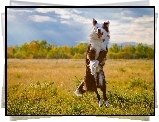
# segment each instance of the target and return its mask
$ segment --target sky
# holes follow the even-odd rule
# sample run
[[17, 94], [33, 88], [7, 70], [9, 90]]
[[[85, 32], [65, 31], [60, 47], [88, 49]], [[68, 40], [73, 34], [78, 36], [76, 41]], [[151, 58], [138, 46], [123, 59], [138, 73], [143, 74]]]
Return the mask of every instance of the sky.
[[154, 43], [154, 8], [47, 8], [28, 8], [22, 7], [24, 8], [7, 8], [7, 45], [10, 46], [15, 45], [19, 45], [30, 42], [33, 40], [45, 40], [49, 43], [61, 46], [62, 45], [74, 46], [81, 42], [89, 43], [89, 35], [92, 28], [92, 19], [94, 18], [99, 22], [97, 23], [102, 23], [109, 20], [110, 22], [110, 42], [112, 43], [133, 42], [150, 44]]

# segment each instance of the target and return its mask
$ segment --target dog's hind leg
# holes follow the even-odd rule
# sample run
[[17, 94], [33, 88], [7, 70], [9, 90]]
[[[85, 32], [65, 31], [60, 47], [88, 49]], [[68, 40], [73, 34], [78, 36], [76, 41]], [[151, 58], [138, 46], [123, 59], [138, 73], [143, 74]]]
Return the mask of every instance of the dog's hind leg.
[[103, 103], [102, 99], [101, 99], [99, 94], [97, 90], [95, 92], [97, 96], [99, 106], [100, 108], [103, 104]]
[[74, 93], [78, 96], [82, 96], [82, 93], [83, 95], [86, 91], [84, 88], [84, 82], [82, 82], [79, 86]]
[[[106, 107], [110, 106], [108, 104], [108, 101], [106, 95], [106, 87], [105, 83], [104, 83], [103, 84], [103, 89], [102, 87], [103, 97]], [[103, 82], [104, 82], [106, 81], [103, 80]]]
[[106, 83], [104, 78], [103, 80], [103, 85], [101, 89], [103, 93], [103, 95], [104, 103], [106, 107], [110, 107], [111, 106], [108, 102], [108, 100], [106, 94]]

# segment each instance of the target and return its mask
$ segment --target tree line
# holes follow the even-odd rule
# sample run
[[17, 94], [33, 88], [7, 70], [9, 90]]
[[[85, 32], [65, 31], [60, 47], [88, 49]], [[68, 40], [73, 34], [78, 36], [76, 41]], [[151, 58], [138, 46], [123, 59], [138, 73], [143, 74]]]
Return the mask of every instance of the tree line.
[[154, 45], [148, 46], [149, 45], [145, 45], [141, 43], [139, 43], [139, 44], [135, 46], [133, 45], [126, 45], [122, 47], [123, 46], [118, 46], [117, 44], [113, 44], [109, 49], [108, 57], [114, 59], [138, 59], [142, 58], [142, 59], [146, 58], [149, 59], [153, 59], [154, 57]]
[[[84, 59], [85, 57], [88, 44], [86, 43], [80, 43], [75, 46], [59, 46], [47, 43], [47, 41], [45, 40], [40, 41], [38, 40], [34, 40], [29, 43], [25, 43], [20, 46], [16, 45], [14, 46], [7, 47], [7, 58], [29, 59]], [[148, 46], [141, 43], [140, 42], [137, 46], [131, 45], [119, 46], [118, 44], [114, 44], [110, 47], [108, 52], [107, 57], [111, 59], [135, 59], [144, 58], [153, 59], [154, 57], [154, 46]]]

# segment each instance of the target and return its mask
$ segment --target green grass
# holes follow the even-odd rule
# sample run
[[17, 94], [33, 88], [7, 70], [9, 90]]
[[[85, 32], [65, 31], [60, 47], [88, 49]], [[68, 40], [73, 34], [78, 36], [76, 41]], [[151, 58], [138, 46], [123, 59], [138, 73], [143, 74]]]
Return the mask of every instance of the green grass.
[[[154, 66], [154, 60], [113, 60], [107, 59], [104, 69], [106, 75], [107, 85], [107, 96], [110, 103], [113, 107], [107, 108], [104, 106], [98, 107], [97, 99], [95, 93], [86, 93], [81, 97], [75, 96], [74, 92], [77, 87], [83, 79], [85, 74], [85, 61], [83, 60], [43, 60], [27, 60], [9, 59], [8, 61], [7, 80], [8, 78], [7, 99], [7, 114], [10, 115], [154, 115], [154, 72], [153, 74]], [[102, 93], [100, 90], [99, 92], [102, 98]]]

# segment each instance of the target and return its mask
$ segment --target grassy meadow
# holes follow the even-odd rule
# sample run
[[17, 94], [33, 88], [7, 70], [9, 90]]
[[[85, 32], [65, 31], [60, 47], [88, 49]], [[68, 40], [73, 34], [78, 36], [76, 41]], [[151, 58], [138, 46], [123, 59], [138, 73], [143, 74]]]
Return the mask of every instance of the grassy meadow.
[[[154, 115], [154, 60], [133, 59], [135, 60], [115, 59], [108, 59], [104, 68], [107, 84], [107, 95], [109, 102], [113, 107], [106, 108], [105, 106], [99, 107], [95, 93], [85, 93], [82, 97], [77, 97], [74, 92], [83, 79], [85, 74], [85, 59], [8, 59], [7, 62], [7, 114], [10, 115]], [[99, 91], [102, 98], [102, 92]]]

